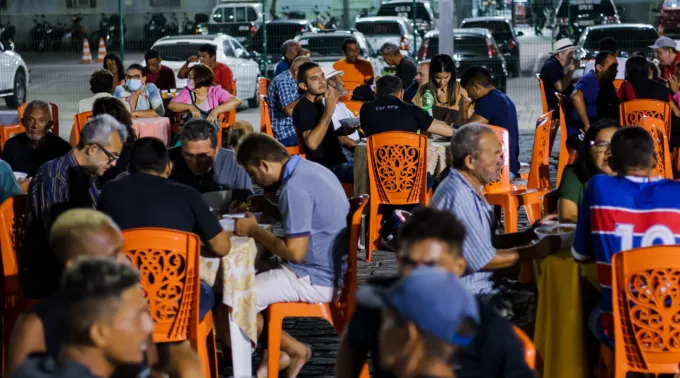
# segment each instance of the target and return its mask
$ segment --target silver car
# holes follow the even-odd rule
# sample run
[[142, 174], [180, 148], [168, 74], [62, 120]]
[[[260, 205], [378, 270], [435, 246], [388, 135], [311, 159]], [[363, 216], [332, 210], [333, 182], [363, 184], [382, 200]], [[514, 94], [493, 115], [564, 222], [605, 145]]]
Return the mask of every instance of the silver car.
[[393, 43], [400, 47], [402, 55], [413, 55], [414, 49], [420, 47], [422, 43], [422, 38], [416, 32], [416, 38], [414, 44], [414, 33], [411, 21], [403, 17], [378, 16], [376, 17], [370, 17], [362, 18], [356, 21], [355, 28], [362, 33], [374, 48], [379, 49], [387, 42]]

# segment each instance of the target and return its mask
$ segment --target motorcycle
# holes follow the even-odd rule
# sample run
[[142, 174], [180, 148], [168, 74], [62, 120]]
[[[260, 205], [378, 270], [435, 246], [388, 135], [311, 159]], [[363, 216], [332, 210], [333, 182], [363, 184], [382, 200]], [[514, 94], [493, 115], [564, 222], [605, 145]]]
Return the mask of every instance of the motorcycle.
[[178, 35], [179, 33], [179, 23], [176, 15], [173, 11], [170, 16], [171, 20], [166, 27], [167, 35]]
[[324, 25], [324, 29], [328, 30], [329, 29], [338, 29], [340, 24], [340, 23], [337, 17], [331, 15], [330, 11], [332, 7], [328, 7], [328, 8], [325, 13], [325, 17], [327, 21]]
[[[91, 34], [89, 38], [91, 46], [98, 46], [100, 38], [103, 38], [107, 50], [114, 49], [119, 46], [120, 40], [120, 19], [117, 13], [108, 17], [102, 12], [98, 31]], [[123, 25], [123, 34], [126, 30], [125, 25]]]
[[[33, 20], [34, 24], [33, 28], [31, 28], [29, 32], [30, 38], [30, 43], [29, 43], [31, 50], [37, 51], [43, 49], [44, 43], [46, 24], [43, 22], [41, 22], [38, 15], [34, 15]], [[42, 15], [44, 22], [44, 14], [43, 17]]]
[[159, 39], [166, 35], [166, 23], [167, 21], [165, 17], [162, 13], [158, 13], [151, 15], [147, 13], [148, 20], [144, 27], [144, 39], [148, 47], [149, 46]]
[[320, 30], [323, 30], [326, 23], [328, 21], [324, 16], [319, 10], [317, 5], [315, 5], [313, 11], [314, 15], [316, 16], [314, 21], [313, 22], [313, 26]]
[[56, 30], [58, 35], [63, 30], [67, 30], [63, 34], [64, 43], [69, 44], [69, 38], [71, 51], [78, 51], [82, 48], [83, 40], [87, 38], [87, 34], [84, 27], [81, 24], [83, 16], [80, 14], [75, 14], [71, 16], [72, 25], [67, 29], [65, 28], [63, 24], [59, 23], [58, 22]]
[[5, 24], [0, 24], [0, 51], [11, 51], [15, 49], [14, 43], [16, 32], [16, 27], [9, 21]]

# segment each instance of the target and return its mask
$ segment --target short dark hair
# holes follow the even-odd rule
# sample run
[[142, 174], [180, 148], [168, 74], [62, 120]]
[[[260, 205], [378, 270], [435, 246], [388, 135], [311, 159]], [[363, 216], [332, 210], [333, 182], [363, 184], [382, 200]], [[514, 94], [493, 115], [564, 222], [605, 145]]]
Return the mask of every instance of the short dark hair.
[[584, 183], [588, 182], [594, 175], [598, 173], [598, 169], [593, 162], [591, 157], [590, 152], [593, 147], [593, 143], [601, 131], [606, 129], [613, 128], [619, 129], [621, 126], [618, 121], [612, 119], [604, 118], [592, 123], [590, 128], [585, 133], [583, 141], [579, 148], [576, 160], [573, 165], [576, 174], [580, 181]]
[[609, 56], [617, 57], [616, 56], [612, 51], [604, 50], [606, 51], [601, 51], [596, 55], [595, 62], [595, 66], [599, 65], [604, 66], [605, 63]]
[[308, 71], [314, 68], [319, 67], [320, 67], [317, 63], [313, 62], [310, 62], [312, 61], [301, 64], [298, 70], [298, 72], [297, 79], [299, 83], [306, 83], [306, 75]]
[[160, 59], [160, 55], [158, 51], [154, 49], [150, 49], [145, 53], [144, 57], [145, 61], [147, 61], [153, 59]]
[[618, 51], [618, 46], [617, 42], [614, 38], [610, 37], [605, 37], [599, 41], [599, 51], [609, 51], [614, 52]]
[[63, 280], [61, 289], [66, 301], [65, 312], [62, 321], [64, 328], [63, 336], [65, 344], [76, 345], [91, 345], [90, 329], [94, 323], [104, 318], [110, 318], [120, 304], [123, 292], [138, 285], [140, 280], [138, 272], [130, 265], [113, 261], [108, 258], [79, 258], [75, 263], [66, 273]]
[[412, 244], [427, 239], [434, 239], [450, 245], [449, 251], [460, 258], [462, 251], [461, 247], [466, 234], [465, 228], [456, 215], [446, 210], [441, 210], [430, 207], [425, 207], [414, 211], [398, 231], [397, 238], [397, 244], [399, 247]]
[[217, 147], [217, 131], [215, 126], [209, 121], [202, 119], [193, 119], [184, 124], [179, 138], [182, 143], [185, 141], [200, 141], [209, 139], [213, 148]]
[[461, 86], [465, 87], [472, 84], [478, 84], [483, 87], [486, 88], [493, 86], [493, 79], [491, 74], [489, 70], [485, 67], [477, 65], [474, 65], [468, 68], [461, 78]]
[[137, 63], [135, 63], [130, 65], [129, 65], [127, 69], [126, 68], [126, 72], [130, 70], [140, 70], [143, 74], [144, 70], [144, 67]]
[[253, 133], [244, 138], [239, 147], [237, 154], [237, 161], [243, 166], [252, 166], [257, 165], [264, 161], [281, 162], [291, 157], [285, 147], [275, 139], [265, 134], [259, 133]]
[[392, 75], [384, 75], [379, 78], [376, 83], [376, 92], [378, 96], [398, 94], [403, 88], [403, 84], [400, 78], [396, 76]]
[[617, 174], [621, 174], [630, 169], [635, 168], [649, 169], [653, 164], [655, 160], [655, 147], [654, 142], [650, 134], [644, 129], [640, 127], [624, 127], [616, 131], [612, 137], [611, 144], [611, 156], [609, 160], [609, 165]]
[[358, 45], [358, 41], [354, 38], [347, 38], [343, 40], [342, 45], [342, 51], [345, 52], [347, 48], [350, 44], [353, 44]]
[[199, 48], [199, 52], [204, 52], [208, 54], [210, 56], [215, 56], [217, 51], [216, 46], [213, 44], [206, 43], [206, 44], [201, 45]]
[[627, 59], [625, 66], [625, 77], [629, 80], [633, 78], [648, 78], [649, 72], [649, 67], [647, 59], [643, 56], [634, 55]]
[[101, 69], [92, 73], [90, 77], [90, 88], [91, 92], [95, 94], [100, 93], [111, 93], [113, 86], [113, 74], [109, 71], [105, 69]]
[[214, 74], [213, 70], [209, 67], [203, 64], [198, 64], [193, 66], [190, 70], [190, 72], [193, 72], [193, 77], [194, 83], [196, 88], [206, 87], [210, 87], [213, 83], [214, 79]]
[[164, 143], [160, 139], [153, 137], [142, 137], [134, 142], [130, 150], [130, 159], [128, 169], [131, 174], [146, 172], [149, 171], [157, 173], [163, 173], [170, 161], [168, 150]]
[[134, 142], [137, 138], [136, 133], [132, 127], [133, 123], [131, 114], [123, 101], [114, 97], [103, 97], [96, 100], [93, 104], [92, 112], [94, 117], [104, 114], [110, 115], [120, 123], [125, 126], [128, 132], [127, 140], [124, 142], [127, 144]]
[[299, 42], [295, 41], [297, 40], [291, 39], [283, 42], [280, 49], [281, 55], [284, 56], [287, 54], [289, 49], [292, 44], [297, 43]]

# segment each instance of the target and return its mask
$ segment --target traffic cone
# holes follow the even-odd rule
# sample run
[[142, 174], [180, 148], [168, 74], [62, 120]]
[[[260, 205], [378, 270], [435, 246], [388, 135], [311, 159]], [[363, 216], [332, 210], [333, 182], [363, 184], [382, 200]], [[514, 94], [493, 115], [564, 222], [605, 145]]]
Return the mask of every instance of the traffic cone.
[[89, 43], [87, 39], [84, 39], [83, 45], [83, 49], [81, 61], [82, 64], [88, 64], [92, 63], [92, 57], [89, 46]]
[[99, 42], [98, 55], [97, 62], [99, 63], [103, 63], [104, 61], [104, 59], [107, 54], [106, 45], [105, 47], [104, 39], [102, 38], [100, 38]]

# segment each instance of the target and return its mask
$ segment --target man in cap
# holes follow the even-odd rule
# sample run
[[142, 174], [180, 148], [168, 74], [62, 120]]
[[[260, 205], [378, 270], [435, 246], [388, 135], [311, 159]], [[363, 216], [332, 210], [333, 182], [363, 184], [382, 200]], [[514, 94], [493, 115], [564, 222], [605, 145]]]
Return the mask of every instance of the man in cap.
[[364, 305], [381, 309], [383, 319], [379, 334], [380, 364], [391, 371], [398, 377], [428, 377], [453, 378], [454, 356], [458, 347], [465, 347], [470, 345], [479, 323], [479, 310], [474, 298], [456, 276], [440, 268], [430, 267], [419, 267], [387, 290], [369, 286], [362, 287], [357, 296], [358, 302]]
[[[568, 95], [573, 91], [572, 78], [575, 70], [580, 67], [580, 61], [574, 58], [574, 53], [575, 47], [569, 38], [564, 38], [555, 42], [553, 51], [550, 56], [546, 61], [540, 71], [541, 80], [543, 81], [546, 101], [550, 110], [557, 109], [557, 99], [554, 93], [557, 92]], [[564, 67], [568, 67], [566, 74]]]
[[677, 75], [676, 66], [680, 61], [680, 54], [678, 54], [677, 43], [672, 39], [665, 36], [660, 36], [650, 48], [654, 50], [655, 56], [659, 63], [661, 71], [661, 79], [667, 80], [671, 76]]
[[[335, 131], [344, 126], [345, 133], [338, 134], [338, 139], [346, 156], [350, 159], [353, 157], [353, 152], [360, 137], [356, 129], [360, 126], [359, 117], [357, 117], [349, 110], [345, 104], [341, 102], [337, 102], [335, 109], [331, 118]], [[344, 72], [335, 70], [331, 68], [326, 68], [324, 73], [328, 84], [328, 89], [336, 92], [339, 98], [344, 97], [347, 93], [343, 79]]]

